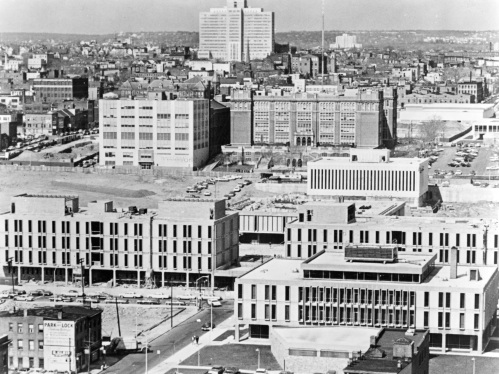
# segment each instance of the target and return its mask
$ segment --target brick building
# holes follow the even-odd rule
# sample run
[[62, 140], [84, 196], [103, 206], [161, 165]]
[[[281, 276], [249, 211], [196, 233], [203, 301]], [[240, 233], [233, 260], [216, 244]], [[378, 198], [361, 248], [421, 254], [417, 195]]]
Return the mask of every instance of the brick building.
[[33, 80], [33, 89], [36, 102], [55, 102], [70, 99], [79, 99], [88, 98], [88, 78], [82, 78], [79, 77], [75, 78], [42, 78]]

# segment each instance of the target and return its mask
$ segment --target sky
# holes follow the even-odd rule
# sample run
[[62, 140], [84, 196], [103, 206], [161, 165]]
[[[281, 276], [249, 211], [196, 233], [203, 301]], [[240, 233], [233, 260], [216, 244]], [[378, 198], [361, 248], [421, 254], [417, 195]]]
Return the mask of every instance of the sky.
[[[0, 32], [38, 32], [88, 34], [104, 34], [126, 31], [198, 31], [199, 12], [208, 10], [212, 7], [223, 7], [227, 0], [0, 0]], [[377, 30], [381, 29], [402, 30], [414, 29], [427, 30], [499, 30], [499, 0], [325, 0], [325, 30]], [[322, 0], [248, 0], [248, 5], [275, 12], [276, 32], [309, 30], [320, 30]]]

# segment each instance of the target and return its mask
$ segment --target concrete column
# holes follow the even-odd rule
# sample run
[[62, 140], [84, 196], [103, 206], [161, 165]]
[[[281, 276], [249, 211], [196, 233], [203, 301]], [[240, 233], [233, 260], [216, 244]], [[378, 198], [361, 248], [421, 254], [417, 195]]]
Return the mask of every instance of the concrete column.
[[43, 267], [41, 267], [41, 279], [42, 283], [44, 282], [45, 270], [45, 268]]
[[139, 289], [140, 287], [140, 270], [138, 270], [137, 273], [137, 283]]
[[163, 270], [161, 273], [161, 287], [164, 287], [165, 285], [165, 275]]
[[189, 274], [189, 272], [186, 272], [186, 288], [190, 289]]
[[444, 333], [442, 333], [442, 353], [445, 353], [446, 351], [446, 334]]
[[89, 267], [88, 283], [89, 288], [91, 285], [92, 287], [92, 269], [90, 268]]
[[116, 269], [113, 269], [113, 286], [116, 287]]
[[17, 279], [18, 277], [18, 286], [21, 282], [21, 266], [18, 266]]
[[236, 324], [235, 327], [235, 337], [234, 337], [236, 342], [239, 342], [240, 340], [240, 335], [239, 324]]
[[68, 270], [65, 266], [64, 270], [65, 272], [65, 282], [67, 286], [68, 283]]

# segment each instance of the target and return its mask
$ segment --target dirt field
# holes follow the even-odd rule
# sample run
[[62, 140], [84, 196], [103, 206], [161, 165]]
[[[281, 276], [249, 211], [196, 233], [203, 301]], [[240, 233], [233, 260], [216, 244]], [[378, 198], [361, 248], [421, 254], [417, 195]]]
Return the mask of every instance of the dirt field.
[[[126, 336], [131, 337], [135, 335], [136, 323], [138, 332], [147, 330], [168, 319], [170, 315], [170, 308], [164, 306], [160, 307], [152, 306], [124, 306], [118, 305], [122, 336]], [[118, 336], [118, 328], [115, 305], [99, 304], [96, 306], [103, 311], [102, 320], [102, 331], [103, 335]], [[18, 309], [53, 306], [55, 304], [51, 302], [19, 302], [12, 300], [8, 300], [0, 306], [0, 311], [12, 310], [14, 306]], [[173, 311], [174, 316], [183, 310], [175, 308]]]
[[[87, 206], [89, 201], [101, 199], [110, 199], [114, 201], [116, 207], [124, 207], [132, 205], [142, 208], [157, 208], [157, 202], [169, 197], [183, 197], [187, 195], [185, 191], [187, 187], [206, 179], [202, 177], [171, 176], [167, 178], [157, 179], [152, 176], [71, 173], [61, 172], [6, 171], [0, 170], [0, 211], [9, 210], [11, 196], [23, 193], [52, 194], [77, 194], [80, 198], [80, 206]], [[206, 198], [221, 197], [234, 189], [237, 184], [234, 180], [229, 182], [220, 182], [215, 186], [210, 184], [208, 189], [213, 195]], [[274, 194], [256, 190], [253, 184], [244, 188], [229, 202], [233, 202], [248, 197], [264, 197], [273, 196]]]

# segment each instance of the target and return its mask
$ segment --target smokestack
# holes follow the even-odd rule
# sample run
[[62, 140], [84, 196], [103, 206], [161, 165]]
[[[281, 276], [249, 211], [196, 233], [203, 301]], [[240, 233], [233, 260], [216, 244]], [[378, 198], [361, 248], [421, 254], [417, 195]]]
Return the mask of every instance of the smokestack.
[[456, 279], [457, 277], [457, 249], [455, 246], [451, 248], [450, 259], [450, 279]]

